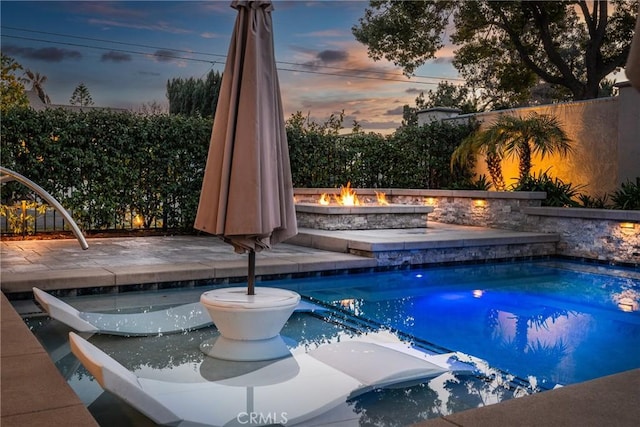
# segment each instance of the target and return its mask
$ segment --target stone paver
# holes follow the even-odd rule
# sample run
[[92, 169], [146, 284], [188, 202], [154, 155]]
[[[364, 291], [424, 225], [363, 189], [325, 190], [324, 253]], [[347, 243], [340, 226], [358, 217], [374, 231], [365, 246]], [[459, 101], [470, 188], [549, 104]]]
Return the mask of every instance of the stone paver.
[[542, 426], [547, 427], [598, 427], [605, 426], [628, 427], [637, 426], [640, 419], [640, 369], [630, 371], [560, 388], [555, 390], [531, 395], [476, 409], [456, 413], [434, 420], [419, 423], [417, 427], [455, 426], [460, 427], [484, 427], [507, 426], [530, 427]]
[[[65, 289], [75, 289], [176, 281], [218, 279], [247, 276], [247, 255], [234, 253], [231, 246], [212, 236], [176, 236], [172, 237], [144, 237], [87, 239], [90, 248], [84, 252], [75, 240], [2, 241], [0, 257], [2, 291], [8, 294], [29, 292], [35, 286], [44, 290]], [[282, 243], [269, 250], [256, 254], [256, 275], [275, 275], [339, 269], [376, 267], [375, 260], [359, 257], [351, 254], [330, 252], [325, 250]]]
[[[235, 253], [230, 246], [212, 235], [189, 236], [102, 238], [87, 239], [90, 248], [84, 251], [74, 239], [46, 240], [2, 241], [0, 257], [2, 291], [8, 294], [20, 293], [27, 294], [34, 286], [46, 290], [91, 288], [177, 281], [234, 278], [246, 276], [247, 256]], [[303, 229], [291, 242], [277, 245], [256, 255], [256, 275], [279, 275], [354, 268], [370, 268], [384, 265], [375, 254], [386, 251], [403, 251], [444, 247], [453, 248], [520, 242], [524, 245], [539, 240], [555, 242], [556, 236], [435, 223], [430, 223], [429, 228], [381, 230], [346, 230], [334, 231]]]
[[61, 375], [48, 355], [3, 294], [1, 294], [1, 314], [0, 331], [1, 339], [0, 356], [1, 412], [0, 425], [5, 426], [35, 426], [64, 427], [72, 425], [77, 426], [98, 426], [86, 408]]

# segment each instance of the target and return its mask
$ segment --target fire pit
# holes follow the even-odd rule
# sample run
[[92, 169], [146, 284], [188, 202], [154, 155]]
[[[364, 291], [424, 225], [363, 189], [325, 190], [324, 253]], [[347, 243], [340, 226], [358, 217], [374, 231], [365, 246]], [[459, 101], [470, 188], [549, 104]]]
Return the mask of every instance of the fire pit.
[[299, 227], [328, 230], [384, 229], [415, 228], [427, 228], [427, 214], [433, 211], [433, 206], [392, 204], [387, 201], [385, 193], [375, 191], [375, 200], [370, 200], [358, 197], [355, 190], [348, 183], [346, 187], [341, 187], [340, 194], [330, 195], [326, 193], [321, 194], [316, 203], [310, 202], [296, 203], [296, 214]]

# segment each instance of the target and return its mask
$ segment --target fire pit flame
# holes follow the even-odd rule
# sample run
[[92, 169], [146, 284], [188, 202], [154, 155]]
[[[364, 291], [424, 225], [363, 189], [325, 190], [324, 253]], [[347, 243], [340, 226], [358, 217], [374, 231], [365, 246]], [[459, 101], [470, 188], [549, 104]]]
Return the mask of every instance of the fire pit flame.
[[375, 192], [377, 199], [378, 206], [379, 205], [385, 205], [383, 206], [389, 205], [389, 203], [384, 192]]
[[[355, 190], [351, 188], [350, 182], [348, 182], [346, 186], [341, 186], [339, 195], [334, 194], [333, 199], [336, 204], [340, 206], [360, 206], [364, 204], [358, 197]], [[377, 205], [385, 206], [390, 205], [386, 197], [385, 193], [376, 191]], [[323, 193], [318, 200], [318, 204], [326, 206], [331, 204], [331, 196], [326, 193]]]
[[356, 206], [360, 205], [360, 202], [355, 191], [356, 190], [351, 189], [350, 182], [348, 182], [346, 186], [347, 187], [341, 186], [340, 191], [340, 195], [338, 196], [334, 195], [334, 199], [339, 205], [346, 206]]

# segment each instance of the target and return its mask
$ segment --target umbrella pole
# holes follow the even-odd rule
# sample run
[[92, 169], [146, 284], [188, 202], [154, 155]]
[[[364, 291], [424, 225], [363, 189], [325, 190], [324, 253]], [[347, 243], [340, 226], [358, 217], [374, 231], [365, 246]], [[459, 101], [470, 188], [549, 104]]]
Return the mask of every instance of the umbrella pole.
[[255, 250], [249, 250], [248, 273], [248, 284], [247, 295], [255, 295]]

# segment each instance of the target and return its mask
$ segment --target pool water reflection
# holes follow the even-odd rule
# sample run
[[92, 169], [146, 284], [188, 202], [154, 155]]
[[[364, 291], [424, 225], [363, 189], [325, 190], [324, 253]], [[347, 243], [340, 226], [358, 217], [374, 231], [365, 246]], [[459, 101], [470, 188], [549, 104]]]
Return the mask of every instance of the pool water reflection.
[[[408, 384], [399, 388], [375, 390], [344, 401], [319, 417], [306, 421], [301, 425], [320, 425], [339, 420], [347, 425], [359, 425], [373, 423], [384, 425], [407, 425], [453, 412], [493, 403], [536, 391], [524, 386], [516, 386], [500, 373], [479, 362], [477, 371], [470, 373], [445, 373], [418, 383]], [[198, 383], [226, 378], [233, 378], [247, 372], [246, 362], [222, 361], [205, 356], [199, 348], [200, 344], [218, 333], [213, 327], [186, 333], [148, 337], [125, 337], [106, 335], [93, 335], [88, 340], [141, 378], [179, 383]], [[109, 393], [103, 391], [97, 382], [68, 350], [68, 327], [56, 321], [41, 317], [29, 319], [30, 327], [47, 348], [59, 369], [101, 425], [137, 426], [154, 425], [152, 421], [132, 409]], [[389, 342], [394, 337], [385, 330], [356, 331], [352, 326], [345, 326], [343, 317], [330, 314], [294, 313], [283, 329], [283, 335], [289, 338], [288, 343], [294, 356], [311, 351], [324, 344], [343, 342], [367, 336]], [[263, 421], [288, 423], [287, 415], [284, 411], [278, 414], [262, 414]], [[311, 399], [316, 399], [315, 390], [305, 388], [299, 392]], [[256, 384], [241, 393], [257, 394], [260, 385]], [[469, 360], [463, 355], [458, 355], [462, 360]], [[237, 416], [244, 417], [244, 413], [240, 411]], [[237, 425], [246, 420], [239, 419]], [[214, 413], [217, 408], [209, 408]]]
[[538, 386], [545, 388], [576, 383], [640, 367], [640, 313], [637, 309], [640, 299], [640, 270], [590, 266], [568, 262], [531, 262], [438, 268], [398, 272], [381, 275], [364, 275], [336, 280], [329, 286], [319, 283], [305, 294], [317, 300], [328, 303], [361, 317], [377, 321], [417, 341], [425, 341], [486, 360], [493, 366], [522, 378], [533, 378]]

